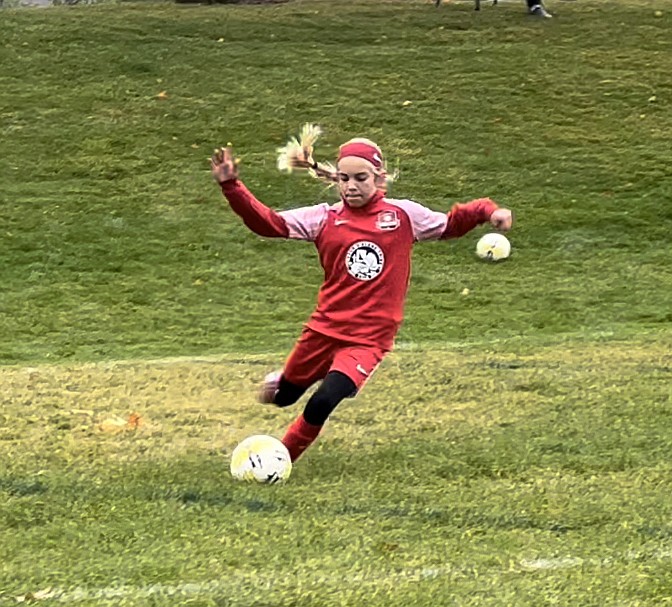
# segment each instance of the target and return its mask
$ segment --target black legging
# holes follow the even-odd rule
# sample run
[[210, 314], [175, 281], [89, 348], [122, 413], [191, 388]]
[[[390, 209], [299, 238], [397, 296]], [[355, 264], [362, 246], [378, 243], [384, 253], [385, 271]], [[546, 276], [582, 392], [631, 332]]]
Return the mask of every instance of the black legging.
[[285, 407], [294, 404], [305, 392], [307, 388], [288, 382], [282, 375], [278, 385], [278, 389], [273, 399], [273, 403], [280, 407]]
[[[357, 391], [355, 383], [346, 375], [338, 371], [331, 371], [326, 376], [317, 390], [309, 399], [304, 409], [303, 415], [306, 422], [313, 425], [323, 425], [329, 416], [339, 403], [346, 398], [355, 396]], [[280, 381], [278, 391], [275, 396], [274, 403], [282, 408], [295, 403], [303, 394], [306, 389], [286, 381], [283, 376]]]

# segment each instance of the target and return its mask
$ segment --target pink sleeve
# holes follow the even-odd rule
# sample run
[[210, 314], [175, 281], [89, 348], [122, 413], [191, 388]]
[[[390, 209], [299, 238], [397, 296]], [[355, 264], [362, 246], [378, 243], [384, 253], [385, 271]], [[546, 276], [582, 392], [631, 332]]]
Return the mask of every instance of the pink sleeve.
[[488, 198], [482, 198], [463, 204], [455, 204], [447, 216], [447, 225], [445, 231], [441, 236], [441, 239], [456, 238], [465, 234], [480, 224], [488, 222], [492, 213], [499, 207], [495, 202]]
[[488, 221], [493, 211], [498, 208], [497, 204], [489, 198], [482, 198], [463, 204], [455, 204], [449, 213], [439, 212], [434, 211], [416, 202], [409, 200], [398, 200], [386, 199], [387, 202], [401, 208], [408, 216], [412, 225], [414, 237], [416, 241], [456, 238], [465, 234], [480, 224]]
[[234, 179], [221, 184], [222, 191], [234, 212], [241, 217], [246, 226], [256, 234], [266, 237], [289, 237], [289, 231], [284, 219], [277, 212], [260, 202], [246, 187], [241, 181]]
[[283, 211], [279, 213], [280, 217], [285, 221], [288, 229], [288, 238], [311, 241], [315, 241], [327, 217], [329, 209], [329, 205], [325, 203], [318, 205]]
[[410, 219], [413, 231], [415, 241], [432, 240], [436, 240], [442, 237], [447, 227], [448, 217], [446, 213], [434, 211], [416, 202], [409, 200], [403, 200], [385, 199], [386, 202], [395, 206], [403, 210]]

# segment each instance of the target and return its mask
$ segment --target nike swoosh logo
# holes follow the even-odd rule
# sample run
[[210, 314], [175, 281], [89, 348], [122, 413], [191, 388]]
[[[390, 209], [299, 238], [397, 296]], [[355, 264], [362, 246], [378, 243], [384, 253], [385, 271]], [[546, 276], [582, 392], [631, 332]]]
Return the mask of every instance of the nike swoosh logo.
[[349, 222], [349, 220], [335, 220], [334, 225], [338, 226]]
[[357, 364], [356, 367], [356, 369], [366, 377], [369, 375], [367, 371], [363, 368], [361, 364]]

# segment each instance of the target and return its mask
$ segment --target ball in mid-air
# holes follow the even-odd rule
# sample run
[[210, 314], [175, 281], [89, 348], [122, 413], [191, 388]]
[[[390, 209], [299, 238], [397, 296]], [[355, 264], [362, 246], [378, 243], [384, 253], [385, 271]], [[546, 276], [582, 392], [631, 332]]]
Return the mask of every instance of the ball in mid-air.
[[497, 233], [488, 233], [481, 237], [476, 246], [476, 254], [482, 259], [490, 261], [497, 261], [505, 259], [510, 255], [511, 247], [509, 240], [503, 234]]
[[230, 470], [232, 475], [235, 479], [266, 484], [273, 484], [287, 480], [292, 470], [292, 464], [289, 452], [280, 440], [269, 435], [255, 435], [247, 438], [237, 445], [231, 456]]

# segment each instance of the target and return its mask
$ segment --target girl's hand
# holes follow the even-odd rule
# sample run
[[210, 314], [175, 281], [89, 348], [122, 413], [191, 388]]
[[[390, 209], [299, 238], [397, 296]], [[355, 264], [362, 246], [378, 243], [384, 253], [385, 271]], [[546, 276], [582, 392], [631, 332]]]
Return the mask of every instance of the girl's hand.
[[490, 218], [490, 222], [494, 228], [500, 231], [508, 231], [512, 226], [513, 219], [512, 214], [510, 210], [505, 208], [498, 208], [491, 214]]
[[211, 172], [214, 180], [218, 182], [220, 185], [227, 181], [233, 180], [238, 178], [238, 160], [233, 155], [230, 147], [223, 147], [215, 149], [211, 159]]

